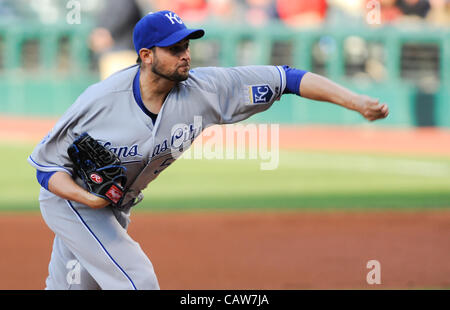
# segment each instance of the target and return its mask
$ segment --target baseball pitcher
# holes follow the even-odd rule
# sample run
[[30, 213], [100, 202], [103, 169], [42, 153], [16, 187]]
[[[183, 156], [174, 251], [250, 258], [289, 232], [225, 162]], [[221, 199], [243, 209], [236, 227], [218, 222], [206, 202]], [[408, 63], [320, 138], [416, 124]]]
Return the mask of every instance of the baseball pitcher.
[[[134, 27], [133, 40], [138, 59], [138, 64], [122, 70], [85, 90], [59, 120], [51, 131], [36, 147], [27, 160], [37, 171], [37, 178], [42, 187], [39, 198], [42, 217], [55, 235], [46, 285], [46, 289], [159, 289], [158, 280], [151, 262], [138, 243], [127, 234], [131, 208], [143, 199], [142, 191], [187, 148], [203, 129], [215, 124], [229, 124], [238, 122], [267, 109], [284, 94], [294, 94], [310, 99], [329, 102], [360, 113], [369, 121], [384, 118], [388, 115], [388, 107], [369, 97], [357, 94], [319, 75], [286, 66], [249, 66], [229, 68], [191, 68], [189, 41], [204, 36], [204, 29], [188, 29], [178, 15], [170, 11], [159, 11], [145, 16]], [[79, 275], [76, 282], [66, 275], [74, 265]], [[193, 118], [201, 116], [201, 127]]]

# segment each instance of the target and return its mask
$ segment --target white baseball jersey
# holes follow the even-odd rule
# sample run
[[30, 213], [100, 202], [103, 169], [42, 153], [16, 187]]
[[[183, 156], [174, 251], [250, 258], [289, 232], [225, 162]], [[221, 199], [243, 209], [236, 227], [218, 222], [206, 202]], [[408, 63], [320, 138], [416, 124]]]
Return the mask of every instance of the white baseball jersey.
[[[142, 251], [125, 232], [118, 235], [116, 223], [105, 224], [104, 217], [115, 218], [125, 230], [128, 224], [129, 210], [140, 192], [177, 158], [175, 150], [181, 151], [200, 134], [203, 129], [215, 124], [225, 124], [238, 122], [267, 109], [280, 97], [286, 86], [286, 76], [282, 67], [270, 66], [252, 66], [228, 68], [198, 68], [191, 70], [188, 80], [178, 83], [168, 94], [154, 124], [142, 104], [138, 104], [139, 88], [139, 66], [135, 65], [119, 72], [87, 89], [65, 113], [50, 132], [33, 151], [28, 160], [33, 167], [43, 172], [64, 171], [73, 175], [73, 165], [67, 154], [67, 149], [78, 135], [86, 132], [103, 145], [117, 154], [127, 170], [126, 194], [122, 211], [106, 208], [102, 210], [95, 210], [72, 201], [65, 201], [42, 188], [40, 197], [42, 214], [48, 225], [56, 234], [54, 247], [58, 246], [59, 252], [78, 259], [90, 280], [85, 283], [96, 283], [102, 288], [158, 288], [151, 263]], [[54, 248], [47, 288], [61, 288], [63, 280], [61, 257]], [[143, 282], [139, 282], [140, 273], [150, 275]], [[95, 259], [96, 255], [105, 256], [105, 261]], [[83, 182], [77, 177], [75, 182], [84, 187]], [[201, 124], [193, 120], [201, 118]], [[73, 236], [84, 230], [81, 236]], [[91, 244], [95, 251], [85, 245]], [[132, 265], [126, 261], [135, 260]]]

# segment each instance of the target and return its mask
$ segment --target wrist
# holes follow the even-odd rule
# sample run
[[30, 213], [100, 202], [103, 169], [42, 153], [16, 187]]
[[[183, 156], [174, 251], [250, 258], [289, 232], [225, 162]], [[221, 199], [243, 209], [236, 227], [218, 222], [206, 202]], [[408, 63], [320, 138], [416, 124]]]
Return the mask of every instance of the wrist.
[[361, 111], [361, 104], [360, 95], [358, 94], [352, 93], [349, 97], [348, 101], [348, 105], [347, 103], [349, 109], [359, 112]]
[[88, 192], [86, 192], [86, 205], [94, 209], [97, 209], [105, 207], [111, 203], [105, 199], [104, 199], [93, 194]]

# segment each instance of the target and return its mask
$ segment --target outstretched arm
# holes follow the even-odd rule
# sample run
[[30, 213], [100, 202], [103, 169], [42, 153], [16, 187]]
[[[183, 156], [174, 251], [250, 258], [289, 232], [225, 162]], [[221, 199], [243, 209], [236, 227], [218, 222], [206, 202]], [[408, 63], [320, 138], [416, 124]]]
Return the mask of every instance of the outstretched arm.
[[351, 110], [357, 111], [365, 118], [370, 121], [371, 121], [388, 117], [389, 111], [387, 104], [380, 104], [378, 99], [375, 99], [365, 95], [359, 95], [340, 85], [322, 76], [309, 72], [302, 77], [299, 91], [302, 97], [319, 101], [325, 101], [339, 105]]

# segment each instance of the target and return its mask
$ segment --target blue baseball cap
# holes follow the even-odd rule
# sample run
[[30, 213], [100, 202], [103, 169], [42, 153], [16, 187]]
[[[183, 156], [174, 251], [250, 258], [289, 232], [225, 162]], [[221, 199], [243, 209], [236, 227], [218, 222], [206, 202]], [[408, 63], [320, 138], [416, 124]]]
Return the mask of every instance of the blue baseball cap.
[[166, 47], [174, 44], [184, 39], [197, 39], [202, 37], [205, 32], [201, 29], [188, 29], [178, 15], [173, 12], [165, 10], [165, 11], [152, 12], [140, 19], [134, 28], [133, 37], [134, 46], [137, 54], [139, 55], [140, 48], [151, 48], [155, 46], [160, 47]]

